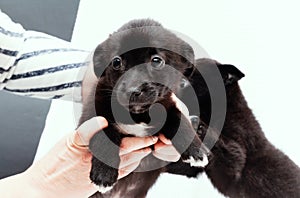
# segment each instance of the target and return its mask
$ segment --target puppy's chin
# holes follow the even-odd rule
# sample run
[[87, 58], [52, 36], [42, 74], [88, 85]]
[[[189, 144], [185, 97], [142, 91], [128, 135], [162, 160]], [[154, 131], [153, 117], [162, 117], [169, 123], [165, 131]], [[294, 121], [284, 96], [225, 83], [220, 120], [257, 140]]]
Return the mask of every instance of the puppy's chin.
[[144, 100], [133, 100], [125, 98], [118, 98], [118, 101], [117, 99], [118, 104], [122, 106], [128, 111], [131, 113], [137, 114], [144, 113], [148, 111], [150, 111], [149, 110], [153, 104], [157, 102], [157, 98], [155, 97], [156, 98], [152, 97], [154, 98], [148, 98]]
[[129, 112], [133, 114], [142, 114], [148, 111], [152, 104], [133, 104], [135, 105], [130, 104], [129, 107]]

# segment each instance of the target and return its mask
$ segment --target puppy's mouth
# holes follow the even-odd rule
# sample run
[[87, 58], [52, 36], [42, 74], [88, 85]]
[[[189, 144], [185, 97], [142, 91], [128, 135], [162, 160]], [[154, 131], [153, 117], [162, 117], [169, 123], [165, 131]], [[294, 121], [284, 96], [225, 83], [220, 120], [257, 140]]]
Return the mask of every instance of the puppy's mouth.
[[129, 104], [129, 111], [134, 114], [141, 114], [146, 112], [149, 111], [149, 107], [150, 108], [152, 104]]
[[132, 87], [129, 87], [120, 91], [120, 92], [124, 91], [123, 92], [118, 99], [119, 103], [127, 109], [128, 109], [130, 113], [135, 114], [142, 114], [148, 112], [149, 112], [149, 110], [153, 104], [158, 103], [163, 99], [164, 99], [167, 93], [168, 93], [165, 88], [165, 87], [159, 84], [151, 83], [143, 83], [142, 85], [136, 88]]
[[138, 114], [148, 111], [151, 106], [152, 105], [157, 102], [160, 91], [154, 87], [146, 86], [138, 88], [138, 91], [135, 91], [129, 94], [129, 105], [128, 103], [129, 110], [131, 113]]
[[128, 108], [131, 113], [137, 114], [141, 114], [146, 112], [149, 111], [149, 110], [153, 104], [157, 102], [158, 98], [158, 95], [156, 91], [151, 91], [153, 92], [144, 92], [140, 95], [132, 95], [130, 96]]

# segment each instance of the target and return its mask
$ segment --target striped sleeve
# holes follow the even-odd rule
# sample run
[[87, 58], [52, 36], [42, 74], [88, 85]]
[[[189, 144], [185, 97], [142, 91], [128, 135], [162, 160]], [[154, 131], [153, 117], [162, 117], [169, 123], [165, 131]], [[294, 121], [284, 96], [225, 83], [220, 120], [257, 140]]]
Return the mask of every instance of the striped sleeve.
[[0, 89], [12, 92], [21, 95], [49, 99], [55, 99], [59, 98], [81, 102], [81, 84], [84, 73], [89, 63], [87, 58], [91, 52], [75, 48], [68, 42], [52, 36], [43, 33], [32, 31], [25, 31], [21, 25], [15, 23], [3, 13], [0, 12]]

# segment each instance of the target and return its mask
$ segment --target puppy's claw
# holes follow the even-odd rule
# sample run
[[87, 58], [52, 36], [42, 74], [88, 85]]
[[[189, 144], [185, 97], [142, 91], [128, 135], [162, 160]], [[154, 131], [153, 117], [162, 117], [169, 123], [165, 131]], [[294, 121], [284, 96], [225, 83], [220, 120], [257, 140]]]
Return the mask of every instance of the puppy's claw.
[[183, 160], [183, 162], [188, 163], [192, 166], [197, 167], [203, 167], [203, 169], [206, 165], [207, 167], [208, 161], [209, 163], [207, 155], [203, 155], [202, 160], [200, 159], [195, 159], [194, 157], [190, 156], [190, 158], [185, 160]]

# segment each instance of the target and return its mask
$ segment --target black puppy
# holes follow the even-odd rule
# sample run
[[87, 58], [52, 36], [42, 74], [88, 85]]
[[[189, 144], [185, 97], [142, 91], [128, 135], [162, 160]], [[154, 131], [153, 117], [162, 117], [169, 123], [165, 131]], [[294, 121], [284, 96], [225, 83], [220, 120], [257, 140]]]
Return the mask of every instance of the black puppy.
[[[211, 149], [212, 155], [209, 164], [205, 167], [205, 171], [213, 184], [220, 192], [229, 197], [248, 197], [252, 198], [263, 197], [276, 197], [280, 198], [284, 197], [295, 198], [300, 197], [300, 168], [284, 154], [273, 146], [266, 138], [252, 112], [249, 108], [239, 87], [237, 81], [245, 75], [232, 65], [222, 64], [210, 59], [200, 59], [196, 61], [196, 67], [203, 73], [209, 73], [211, 68], [216, 67], [219, 69], [223, 78], [227, 96], [227, 108], [224, 126], [219, 137], [217, 133], [213, 129], [218, 120], [214, 123], [210, 123], [211, 129], [208, 129], [209, 133], [205, 133], [206, 124], [210, 121], [211, 110], [210, 106], [211, 102], [207, 87], [201, 74], [196, 71], [190, 78], [191, 86], [184, 88], [182, 98], [190, 110], [190, 114], [194, 114], [190, 101], [190, 92], [195, 89], [201, 108], [201, 113], [200, 117], [203, 122], [199, 125], [199, 136], [202, 140], [206, 135], [208, 140], [217, 140], [215, 146]], [[167, 171], [171, 173], [180, 174], [190, 176], [195, 176], [203, 170], [197, 168], [188, 166], [182, 162], [179, 168], [178, 164], [170, 164]]]
[[[194, 58], [193, 49], [186, 43], [154, 21], [150, 20], [136, 20], [125, 25], [97, 47], [93, 56], [94, 70], [98, 78], [93, 92], [84, 106], [80, 124], [96, 115], [105, 117], [109, 122], [108, 127], [94, 136], [90, 142], [90, 148], [94, 156], [92, 160], [92, 167], [90, 175], [91, 181], [100, 186], [100, 191], [105, 192], [115, 186], [113, 190], [104, 195], [108, 197], [114, 196], [122, 191], [122, 197], [144, 197], [166, 164], [150, 155], [141, 162], [138, 173], [133, 173], [124, 179], [117, 182], [119, 162], [119, 147], [124, 136], [146, 136], [157, 135], [158, 131], [171, 140], [174, 146], [180, 154], [183, 161], [193, 166], [204, 167], [208, 162], [208, 150], [202, 143], [192, 126], [188, 118], [183, 115], [172, 98], [172, 93], [176, 93], [183, 77], [191, 73]], [[164, 121], [159, 108], [152, 107], [155, 103], [164, 106], [166, 112]], [[134, 186], [130, 191], [128, 187], [130, 183]], [[150, 118], [149, 113], [155, 114]]]
[[[176, 93], [181, 94], [181, 99], [188, 105], [191, 115], [197, 115], [194, 120], [202, 124], [195, 123], [198, 135], [201, 140], [206, 136], [208, 140], [216, 143], [212, 150], [212, 156], [205, 171], [216, 188], [225, 195], [231, 197], [299, 197], [300, 187], [300, 177], [299, 168], [286, 156], [275, 148], [267, 141], [239, 89], [237, 81], [244, 76], [238, 69], [231, 65], [221, 64], [209, 59], [199, 59], [196, 63], [197, 69], [202, 72], [210, 73], [210, 68], [217, 66], [223, 78], [227, 96], [227, 109], [224, 127], [219, 138], [218, 131], [214, 131], [214, 126], [218, 124], [218, 119], [211, 123], [211, 101], [207, 86], [202, 76], [192, 65], [193, 56], [192, 49], [185, 43], [167, 31], [159, 28], [155, 31], [143, 30], [135, 35], [130, 31], [119, 33], [131, 28], [152, 27], [161, 27], [157, 22], [148, 21], [135, 21], [126, 25], [110, 38], [98, 47], [95, 53], [94, 63], [96, 72], [100, 78], [94, 89], [100, 91], [90, 96], [90, 100], [84, 107], [84, 111], [81, 121], [82, 122], [96, 115], [102, 115], [108, 118], [111, 125], [106, 133], [111, 141], [119, 144], [122, 137], [127, 134], [142, 136], [148, 133], [152, 135], [151, 129], [143, 127], [145, 131], [133, 130], [127, 127], [125, 132], [115, 127], [115, 121], [108, 107], [120, 105], [119, 110], [125, 107], [129, 110], [134, 121], [138, 123], [153, 123], [148, 115], [150, 105], [154, 103], [162, 103], [168, 110], [173, 109], [175, 113], [168, 111], [167, 118], [171, 118], [164, 127], [168, 126], [174, 131], [178, 131], [178, 124], [181, 114], [170, 97], [171, 90]], [[140, 167], [150, 167], [154, 164], [160, 164], [163, 168], [146, 172], [135, 172], [117, 182], [112, 190], [105, 194], [97, 194], [96, 197], [113, 197], [119, 195], [123, 197], [144, 197], [161, 172], [166, 171], [170, 173], [186, 175], [192, 178], [205, 170], [201, 167], [194, 167], [181, 160], [166, 166], [154, 157], [150, 156], [143, 160]], [[141, 84], [138, 80], [137, 87], [129, 92], [127, 96], [118, 98], [112, 94], [112, 84], [118, 86], [121, 93], [129, 87], [126, 83], [115, 83], [121, 77], [117, 75], [107, 77], [107, 75], [114, 72], [122, 74], [128, 65], [133, 66], [146, 63], [159, 70], [146, 70], [161, 73], [160, 79], [174, 79], [170, 82]], [[111, 161], [105, 163], [112, 164], [113, 168], [107, 166], [95, 158], [93, 160], [93, 167], [90, 178], [96, 183], [107, 187], [114, 183], [117, 176], [116, 168], [119, 162], [114, 157], [118, 156], [118, 147], [105, 147], [108, 139], [100, 132], [91, 142], [91, 150], [94, 151], [107, 149], [109, 154], [105, 157], [98, 153], [100, 158], [110, 157]], [[179, 86], [177, 75], [172, 78], [165, 76], [163, 70], [159, 69], [162, 64], [177, 65], [179, 70], [186, 76], [191, 86], [185, 86], [181, 89], [177, 90]], [[207, 151], [206, 149], [199, 149], [200, 142], [196, 140], [196, 149], [200, 154], [198, 159], [202, 158]], [[133, 125], [121, 112], [120, 123]], [[195, 104], [192, 100], [198, 100], [201, 112], [194, 111]], [[181, 138], [186, 134], [188, 139], [193, 139], [194, 146], [194, 132], [182, 134]], [[183, 116], [185, 128], [192, 132], [191, 127]], [[110, 136], [110, 131], [117, 132], [121, 135], [116, 140], [114, 135]], [[150, 102], [146, 104], [142, 96], [146, 95]], [[174, 146], [180, 147], [180, 141], [173, 141]], [[190, 98], [193, 89], [196, 93], [196, 98]], [[169, 130], [165, 130], [167, 136], [172, 138], [175, 134], [168, 134]], [[138, 69], [131, 72], [142, 75]], [[208, 122], [212, 128], [207, 129]], [[182, 159], [189, 159], [186, 155]], [[101, 107], [97, 105], [106, 104]], [[163, 52], [161, 55], [156, 52]], [[148, 90], [146, 94], [142, 92]], [[174, 119], [171, 115], [176, 115]], [[201, 118], [197, 121], [197, 116]], [[172, 119], [177, 121], [172, 123]]]

